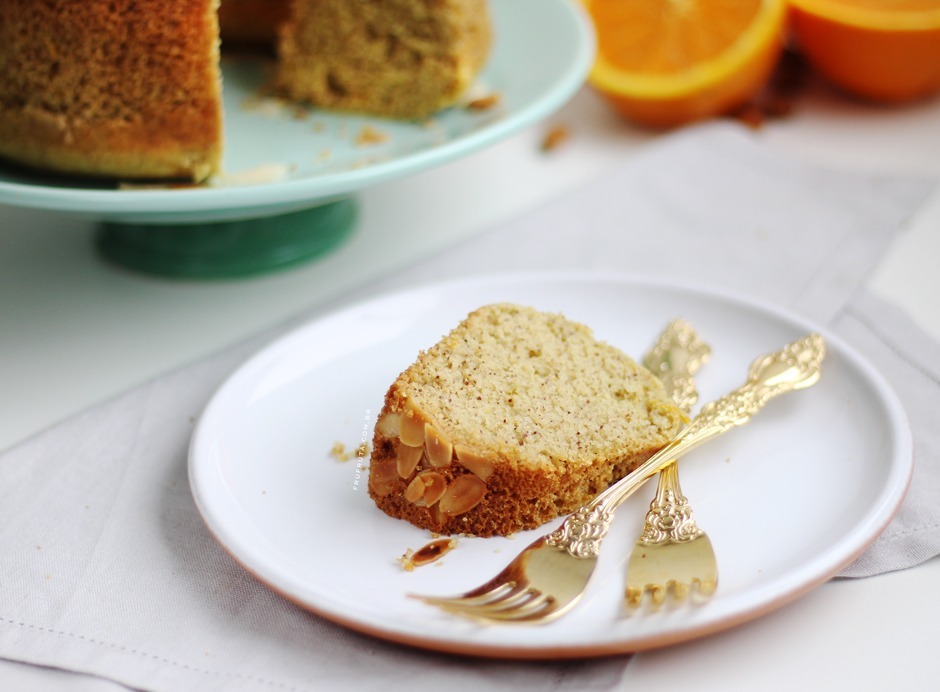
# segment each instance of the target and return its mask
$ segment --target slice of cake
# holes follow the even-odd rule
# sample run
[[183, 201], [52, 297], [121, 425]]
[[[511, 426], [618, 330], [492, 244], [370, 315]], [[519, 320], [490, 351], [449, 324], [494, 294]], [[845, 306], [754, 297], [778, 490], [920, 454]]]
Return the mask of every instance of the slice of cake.
[[391, 385], [375, 427], [368, 491], [378, 507], [389, 515], [442, 534], [505, 535], [538, 526], [551, 519], [572, 512], [648, 458], [677, 432], [686, 419], [655, 376], [611, 345], [595, 340], [589, 328], [558, 315], [509, 304], [482, 306], [425, 353]]
[[491, 43], [489, 14], [485, 0], [386, 0], [382, 2], [351, 2], [347, 0], [292, 0], [290, 18], [281, 28], [278, 50], [277, 87], [286, 97], [325, 108], [405, 119], [421, 119], [455, 103], [467, 88], [487, 58]]

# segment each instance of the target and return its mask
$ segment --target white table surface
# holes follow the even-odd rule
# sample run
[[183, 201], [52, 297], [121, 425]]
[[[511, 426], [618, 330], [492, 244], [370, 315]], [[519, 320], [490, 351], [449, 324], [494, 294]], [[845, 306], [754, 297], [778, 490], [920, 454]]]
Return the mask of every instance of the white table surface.
[[[520, 213], [617, 165], [657, 137], [616, 119], [592, 92], [584, 89], [554, 117], [489, 149], [452, 164], [363, 192], [359, 230], [347, 245], [320, 261], [283, 273], [242, 281], [201, 282], [164, 280], [137, 275], [103, 264], [92, 251], [92, 223], [49, 213], [0, 207], [0, 451], [73, 413], [333, 299], [428, 254]], [[782, 689], [932, 690], [940, 688], [940, 663], [935, 646], [940, 630], [940, 558], [913, 569], [862, 580], [829, 582], [784, 609], [725, 633], [631, 658], [622, 689], [661, 689], [667, 682], [673, 689], [770, 690]], [[905, 108], [880, 108], [852, 103], [814, 85], [791, 118], [765, 124], [759, 134], [768, 146], [833, 168], [923, 174], [940, 181], [940, 98]], [[933, 337], [940, 340], [940, 271], [940, 183], [936, 191], [871, 279], [875, 292], [899, 304]], [[86, 678], [0, 661], [0, 689], [111, 689]], [[555, 123], [570, 129], [570, 139], [548, 156], [538, 149], [543, 135]], [[398, 243], [389, 242], [389, 228], [398, 230]]]

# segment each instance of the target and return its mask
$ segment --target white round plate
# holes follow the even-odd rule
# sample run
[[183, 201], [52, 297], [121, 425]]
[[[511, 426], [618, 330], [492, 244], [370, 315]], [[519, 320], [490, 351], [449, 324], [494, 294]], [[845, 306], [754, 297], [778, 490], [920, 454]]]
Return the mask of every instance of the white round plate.
[[[238, 562], [277, 592], [327, 618], [374, 636], [436, 650], [514, 658], [579, 657], [633, 651], [698, 637], [768, 613], [825, 581], [858, 556], [886, 526], [904, 496], [912, 470], [912, 446], [904, 411], [882, 377], [838, 338], [781, 310], [745, 299], [694, 287], [607, 275], [539, 274], [480, 279], [432, 286], [384, 297], [321, 318], [279, 340], [246, 362], [218, 391], [198, 422], [190, 450], [190, 480], [196, 503], [209, 529]], [[644, 614], [624, 612], [621, 606], [625, 560], [638, 534], [653, 491], [652, 484], [621, 506], [584, 601], [566, 617], [543, 626], [484, 626], [450, 616], [407, 596], [408, 592], [447, 595], [465, 591], [496, 575], [520, 549], [559, 522], [510, 538], [460, 538], [458, 547], [437, 563], [405, 572], [397, 558], [431, 540], [428, 533], [378, 511], [367, 494], [367, 459], [340, 462], [329, 453], [336, 441], [353, 451], [361, 441], [369, 441], [387, 387], [412, 360], [478, 306], [504, 300], [562, 313], [593, 328], [596, 336], [639, 358], [671, 318], [687, 318], [713, 348], [713, 357], [697, 378], [703, 403], [742, 384], [751, 361], [813, 331], [821, 331], [829, 347], [818, 385], [774, 400], [748, 425], [692, 452], [682, 460], [682, 485], [717, 552], [721, 578], [716, 595], [704, 605]]]
[[[499, 95], [499, 105], [477, 113], [461, 107], [447, 108], [427, 123], [411, 123], [314, 111], [310, 118], [298, 119], [291, 108], [246, 108], [266, 79], [258, 61], [223, 60], [226, 144], [224, 168], [236, 181], [225, 185], [179, 189], [116, 189], [92, 182], [46, 176], [0, 165], [0, 204], [65, 211], [114, 221], [157, 223], [208, 221], [256, 217], [316, 206], [375, 184], [433, 167], [486, 147], [548, 116], [566, 102], [582, 84], [594, 57], [594, 35], [589, 19], [573, 0], [490, 0], [495, 41], [488, 63], [469, 93]], [[238, 184], [240, 174], [261, 170], [285, 171], [285, 175], [267, 182]], [[368, 126], [388, 137], [385, 141], [367, 147], [357, 142], [358, 135]]]

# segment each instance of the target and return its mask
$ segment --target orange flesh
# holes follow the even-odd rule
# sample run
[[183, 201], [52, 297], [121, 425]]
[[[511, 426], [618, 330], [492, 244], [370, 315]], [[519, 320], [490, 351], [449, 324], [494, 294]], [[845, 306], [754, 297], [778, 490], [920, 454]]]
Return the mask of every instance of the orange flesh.
[[753, 22], [762, 4], [760, 0], [634, 0], [630, 2], [592, 2], [592, 13], [600, 34], [599, 49], [602, 56], [609, 62], [626, 71], [650, 74], [672, 74], [715, 58], [731, 45]]

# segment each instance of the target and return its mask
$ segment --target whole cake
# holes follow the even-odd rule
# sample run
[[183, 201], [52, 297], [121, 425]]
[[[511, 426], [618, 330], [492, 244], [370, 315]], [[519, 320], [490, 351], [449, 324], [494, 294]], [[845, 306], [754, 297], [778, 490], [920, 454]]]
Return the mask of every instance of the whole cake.
[[230, 29], [233, 43], [272, 44], [277, 52], [276, 89], [288, 98], [327, 108], [407, 119], [420, 119], [456, 102], [485, 62], [491, 39], [486, 0], [221, 0], [178, 0], [1, 0], [0, 5], [0, 157], [46, 171], [123, 178], [204, 180], [219, 169], [223, 143], [219, 47]]
[[651, 456], [675, 434], [686, 420], [656, 377], [615, 347], [595, 339], [588, 328], [561, 316], [511, 304], [496, 304], [479, 308], [401, 374], [390, 387], [375, 425], [368, 490], [376, 505], [387, 514], [441, 534], [508, 535], [574, 511]]

